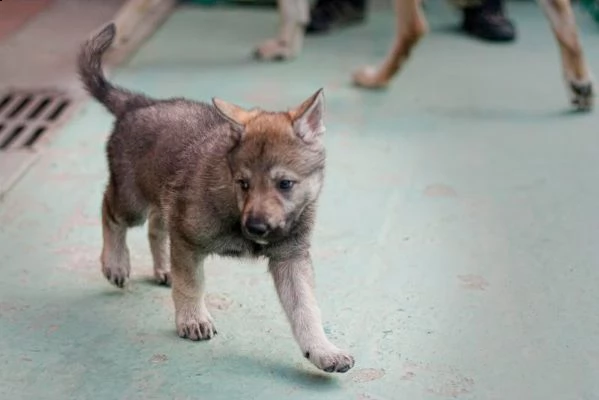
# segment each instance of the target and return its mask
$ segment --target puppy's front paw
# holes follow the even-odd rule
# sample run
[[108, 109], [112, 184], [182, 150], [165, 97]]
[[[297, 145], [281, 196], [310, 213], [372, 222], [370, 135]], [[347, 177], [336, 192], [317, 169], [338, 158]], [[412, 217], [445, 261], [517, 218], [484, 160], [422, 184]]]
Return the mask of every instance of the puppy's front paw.
[[355, 361], [353, 356], [347, 352], [334, 347], [324, 351], [317, 349], [305, 352], [304, 356], [308, 359], [318, 368], [326, 372], [333, 373], [333, 372], [344, 373], [351, 369], [354, 365]]
[[109, 254], [106, 252], [101, 256], [102, 269], [102, 273], [109, 282], [119, 288], [124, 288], [129, 280], [130, 271], [130, 267], [128, 254], [124, 254], [117, 257], [113, 254]]
[[211, 315], [206, 311], [203, 312], [197, 311], [191, 312], [181, 312], [177, 317], [177, 329], [178, 335], [182, 338], [187, 338], [194, 341], [204, 340], [208, 340], [217, 334]]
[[294, 57], [295, 55], [290, 46], [284, 42], [280, 40], [276, 39], [269, 39], [258, 46], [254, 52], [254, 57], [259, 60], [270, 61], [281, 61], [290, 59]]

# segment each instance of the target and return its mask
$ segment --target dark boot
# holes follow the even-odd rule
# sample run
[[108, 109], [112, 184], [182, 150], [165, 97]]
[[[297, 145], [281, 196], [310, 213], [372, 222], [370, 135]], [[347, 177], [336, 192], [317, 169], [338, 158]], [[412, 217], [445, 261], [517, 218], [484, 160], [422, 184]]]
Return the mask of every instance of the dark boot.
[[505, 16], [502, 3], [502, 0], [483, 0], [482, 6], [464, 8], [464, 18], [462, 28], [466, 33], [480, 39], [492, 42], [509, 42], [515, 40], [516, 35], [513, 23]]
[[362, 22], [365, 18], [366, 10], [366, 0], [318, 0], [311, 11], [310, 22], [306, 29], [306, 33], [313, 34], [328, 32], [332, 28], [347, 26]]

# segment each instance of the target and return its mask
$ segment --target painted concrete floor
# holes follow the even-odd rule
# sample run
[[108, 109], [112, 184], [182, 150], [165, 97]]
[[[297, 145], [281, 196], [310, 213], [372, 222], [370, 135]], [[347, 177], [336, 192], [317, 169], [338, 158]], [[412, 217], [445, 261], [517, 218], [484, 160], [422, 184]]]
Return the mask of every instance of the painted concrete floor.
[[[328, 333], [337, 344], [352, 349], [358, 364], [346, 375], [324, 376], [305, 361], [294, 343], [264, 265], [214, 259], [207, 266], [209, 301], [220, 335], [210, 342], [192, 343], [176, 337], [169, 290], [151, 285], [151, 261], [144, 230], [133, 231], [130, 241], [134, 274], [132, 290], [122, 294], [101, 277], [98, 258], [101, 244], [99, 206], [106, 175], [103, 145], [113, 119], [96, 104], [90, 103], [64, 130], [26, 176], [0, 203], [0, 399], [391, 399], [587, 400], [599, 398], [598, 230], [599, 226], [599, 119], [596, 114], [570, 115], [560, 77], [557, 52], [543, 17], [534, 4], [514, 3], [509, 7], [521, 34], [515, 45], [492, 46], [465, 39], [446, 28], [458, 20], [443, 4], [429, 7], [433, 30], [402, 75], [386, 93], [360, 92], [347, 84], [352, 67], [383, 55], [393, 24], [389, 13], [376, 12], [366, 26], [308, 40], [304, 56], [293, 64], [256, 64], [247, 58], [251, 46], [276, 28], [275, 12], [181, 8], [114, 78], [125, 86], [162, 97], [180, 95], [206, 100], [215, 95], [238, 103], [274, 108], [291, 106], [324, 85], [328, 104], [328, 172], [314, 245], [318, 293]], [[584, 41], [593, 68], [599, 73], [599, 35], [593, 23], [582, 17]]]

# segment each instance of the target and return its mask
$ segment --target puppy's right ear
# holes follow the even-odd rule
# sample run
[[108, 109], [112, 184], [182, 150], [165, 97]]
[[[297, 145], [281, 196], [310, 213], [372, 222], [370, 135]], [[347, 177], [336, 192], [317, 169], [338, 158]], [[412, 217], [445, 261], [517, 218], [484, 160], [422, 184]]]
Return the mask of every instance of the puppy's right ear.
[[213, 98], [212, 102], [214, 106], [220, 115], [224, 118], [231, 124], [235, 131], [242, 133], [247, 122], [254, 117], [255, 113], [253, 110], [247, 110], [241, 107], [236, 105], [217, 98]]
[[321, 88], [309, 98], [302, 103], [302, 104], [289, 112], [293, 121], [293, 126], [296, 133], [301, 139], [307, 142], [311, 142], [318, 140], [319, 136], [325, 132], [324, 119], [324, 98], [323, 89]]

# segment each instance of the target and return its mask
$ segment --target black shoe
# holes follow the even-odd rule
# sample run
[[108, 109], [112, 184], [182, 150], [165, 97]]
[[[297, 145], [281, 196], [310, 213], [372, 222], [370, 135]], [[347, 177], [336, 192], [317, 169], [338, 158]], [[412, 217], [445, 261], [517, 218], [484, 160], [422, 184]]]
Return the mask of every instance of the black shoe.
[[506, 18], [504, 14], [500, 11], [485, 10], [477, 8], [478, 9], [470, 9], [466, 10], [462, 28], [465, 32], [480, 39], [492, 42], [510, 42], [515, 40], [516, 35], [514, 26], [510, 20]]
[[318, 0], [311, 11], [310, 22], [306, 28], [306, 32], [310, 34], [323, 33], [328, 31], [333, 28], [347, 26], [362, 22], [365, 18], [365, 0]]

